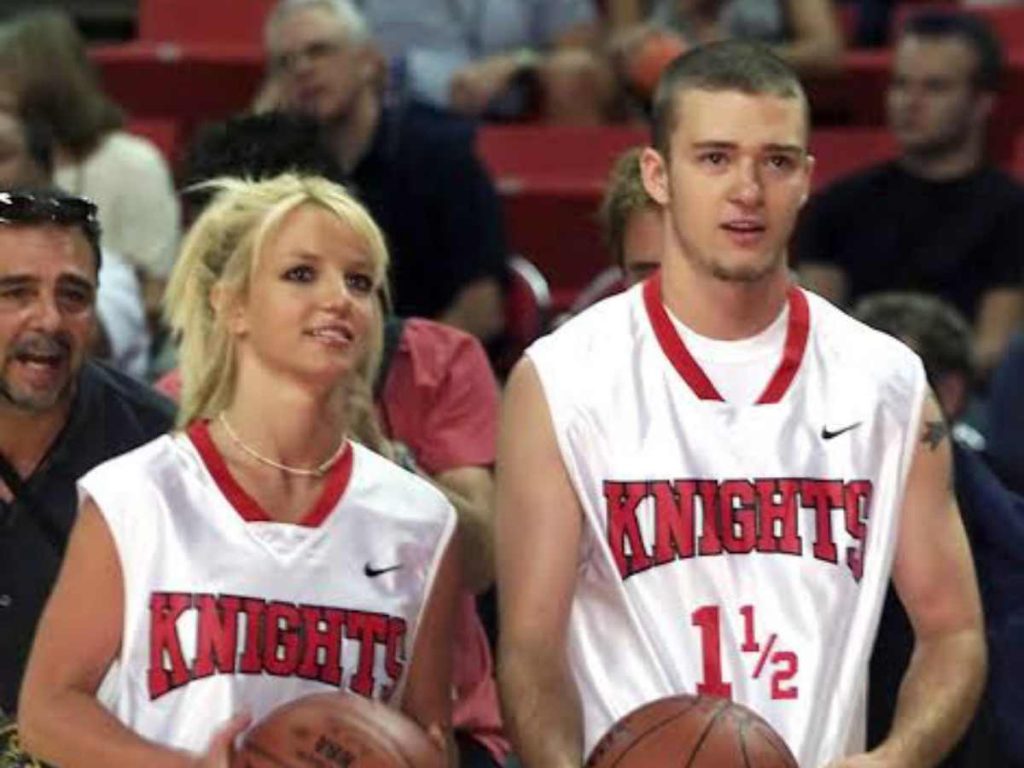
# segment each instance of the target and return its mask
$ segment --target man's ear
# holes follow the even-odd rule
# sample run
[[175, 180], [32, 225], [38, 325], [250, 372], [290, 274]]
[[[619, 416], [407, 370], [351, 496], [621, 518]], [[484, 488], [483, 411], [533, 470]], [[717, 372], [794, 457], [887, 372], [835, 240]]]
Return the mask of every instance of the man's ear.
[[642, 152], [639, 159], [641, 175], [644, 187], [650, 197], [658, 204], [664, 206], [668, 204], [670, 198], [669, 191], [667, 162], [657, 150], [651, 147], [646, 147]]

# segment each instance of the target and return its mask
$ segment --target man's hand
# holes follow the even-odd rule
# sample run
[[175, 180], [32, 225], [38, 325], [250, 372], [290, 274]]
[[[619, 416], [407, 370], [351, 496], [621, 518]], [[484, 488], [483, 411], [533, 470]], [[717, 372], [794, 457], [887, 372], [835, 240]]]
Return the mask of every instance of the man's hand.
[[247, 713], [238, 713], [233, 716], [214, 733], [206, 750], [194, 763], [194, 768], [231, 768], [234, 754], [234, 743], [237, 737], [248, 728], [252, 721], [251, 715]]

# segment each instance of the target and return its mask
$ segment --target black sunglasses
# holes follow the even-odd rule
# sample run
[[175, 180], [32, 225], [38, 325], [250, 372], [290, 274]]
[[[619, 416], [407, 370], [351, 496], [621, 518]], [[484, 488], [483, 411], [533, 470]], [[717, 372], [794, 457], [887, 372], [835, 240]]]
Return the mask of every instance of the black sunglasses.
[[67, 195], [48, 194], [44, 195], [25, 192], [4, 191], [0, 193], [0, 223], [19, 224], [53, 223], [81, 227], [98, 259], [100, 254], [99, 241], [101, 229], [96, 205], [88, 199]]

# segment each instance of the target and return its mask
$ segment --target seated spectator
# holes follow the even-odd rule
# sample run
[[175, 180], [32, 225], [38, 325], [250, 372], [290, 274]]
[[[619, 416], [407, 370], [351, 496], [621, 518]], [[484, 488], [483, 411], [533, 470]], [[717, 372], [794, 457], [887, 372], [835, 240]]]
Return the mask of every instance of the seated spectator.
[[646, 99], [651, 96], [659, 74], [672, 58], [692, 46], [729, 38], [757, 41], [771, 45], [776, 53], [802, 75], [835, 72], [840, 65], [843, 48], [842, 35], [832, 0], [607, 0], [607, 11], [613, 36], [612, 49], [617, 71], [637, 95]]
[[59, 570], [77, 509], [76, 480], [94, 466], [160, 435], [173, 424], [173, 405], [135, 380], [87, 358], [87, 347], [95, 329], [95, 293], [101, 257], [96, 209], [90, 202], [47, 189], [0, 191], [0, 361], [0, 485], [0, 710], [17, 714], [19, 688], [36, 625]]
[[[941, 764], [945, 768], [956, 766], [1024, 766], [1024, 740], [1019, 729], [1024, 715], [1024, 693], [1019, 685], [1024, 672], [1024, 499], [1006, 490], [980, 457], [970, 430], [958, 422], [965, 412], [973, 369], [971, 328], [953, 307], [935, 297], [908, 293], [885, 293], [865, 297], [853, 309], [854, 316], [873, 327], [902, 340], [922, 357], [930, 385], [948, 422], [952, 425], [955, 491], [976, 565], [986, 621], [990, 663], [988, 687], [973, 725], [956, 750]], [[868, 709], [868, 747], [878, 744], [889, 731], [903, 674], [911, 658], [913, 634], [907, 615], [893, 589], [889, 590], [871, 663]], [[936, 423], [929, 427], [937, 432], [947, 430], [946, 424]]]
[[[140, 379], [147, 375], [150, 340], [140, 285], [134, 270], [119, 255], [104, 247], [96, 301], [97, 331], [92, 352], [118, 370]], [[53, 173], [53, 148], [49, 132], [41, 121], [0, 109], [0, 188], [50, 186]]]
[[492, 183], [474, 153], [474, 136], [471, 124], [421, 105], [384, 106], [376, 81], [375, 57], [366, 22], [351, 0], [282, 0], [270, 15], [267, 25], [268, 52], [285, 108], [317, 118], [330, 151], [388, 237], [394, 259], [392, 281], [396, 312], [402, 315], [438, 319], [469, 332], [485, 341], [497, 336], [504, 322], [501, 285], [506, 269], [500, 205]]
[[1018, 333], [1011, 341], [1003, 358], [992, 374], [988, 396], [987, 411], [986, 450], [996, 471], [1007, 485], [1017, 493], [1024, 494], [1024, 402], [1020, 394], [1024, 391], [1024, 334]]
[[57, 11], [43, 11], [17, 16], [0, 26], [0, 79], [12, 82], [22, 108], [39, 115], [52, 132], [56, 143], [56, 183], [69, 192], [95, 201], [99, 209], [107, 246], [128, 261], [140, 273], [151, 319], [157, 316], [163, 285], [174, 262], [179, 236], [179, 212], [170, 171], [158, 149], [147, 140], [123, 131], [124, 115], [102, 92], [81, 38], [66, 15]]
[[[486, 591], [493, 580], [493, 506], [492, 495], [498, 403], [497, 387], [481, 345], [470, 335], [428, 319], [389, 317], [386, 324], [383, 360], [376, 380], [374, 404], [379, 423], [362, 419], [353, 436], [437, 484], [455, 506], [460, 526], [463, 582], [456, 616], [453, 720], [463, 768], [487, 768], [504, 763], [509, 747], [503, 734], [488, 640], [475, 609], [474, 595]], [[287, 170], [336, 178], [341, 171], [319, 139], [316, 120], [283, 114], [267, 114], [236, 119], [206, 128], [189, 152], [186, 176], [194, 184], [220, 176], [271, 177]], [[176, 399], [181, 392], [177, 370], [159, 381], [157, 387]], [[187, 195], [187, 207], [201, 209], [208, 201], [209, 193], [198, 190]]]
[[451, 108], [466, 115], [509, 119], [531, 111], [536, 95], [541, 118], [551, 122], [602, 123], [610, 96], [611, 81], [588, 50], [597, 42], [599, 26], [592, 0], [403, 0], [363, 0], [361, 5], [375, 39], [391, 62], [393, 84], [415, 98], [442, 108]]
[[991, 165], [985, 156], [985, 133], [996, 95], [1001, 66], [1000, 48], [990, 29], [978, 18], [938, 12], [918, 15], [909, 21], [896, 48], [893, 76], [888, 94], [889, 124], [900, 146], [899, 158], [843, 179], [810, 200], [796, 233], [794, 253], [804, 284], [841, 305], [881, 290], [911, 290], [934, 294], [953, 304], [973, 324], [980, 375], [985, 376], [1000, 357], [1009, 338], [1024, 316], [1021, 282], [1024, 247], [1024, 187]]
[[663, 226], [661, 206], [652, 199], [644, 187], [639, 163], [642, 147], [626, 150], [616, 161], [610, 174], [599, 212], [599, 217], [605, 244], [615, 263], [622, 271], [626, 285], [630, 286], [646, 278], [660, 267], [663, 247]]
[[646, 278], [660, 267], [663, 238], [661, 208], [649, 195], [643, 185], [639, 162], [643, 147], [633, 147], [619, 155], [610, 172], [598, 213], [598, 218], [605, 247], [612, 258], [612, 265], [598, 274], [577, 296], [569, 310], [555, 320], [554, 325], [559, 325], [596, 302], [635, 284]]

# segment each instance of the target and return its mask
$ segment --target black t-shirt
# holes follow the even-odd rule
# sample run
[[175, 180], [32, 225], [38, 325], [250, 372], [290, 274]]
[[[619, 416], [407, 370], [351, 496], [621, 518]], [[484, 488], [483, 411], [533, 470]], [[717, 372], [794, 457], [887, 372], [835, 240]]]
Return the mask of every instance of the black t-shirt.
[[101, 462], [133, 449], [168, 431], [173, 425], [174, 405], [145, 385], [102, 364], [87, 362], [81, 371], [69, 421], [36, 471], [25, 481], [16, 515], [4, 504], [3, 524], [0, 528], [0, 708], [10, 713], [16, 709], [18, 691], [34, 632], [44, 604], [57, 577], [67, 539], [78, 510], [76, 480]]
[[395, 309], [397, 315], [436, 318], [448, 307], [461, 288], [479, 278], [490, 275], [503, 282], [506, 257], [500, 205], [494, 186], [475, 154], [473, 123], [423, 105], [411, 103], [384, 109], [369, 152], [355, 168], [351, 178], [361, 198], [385, 234], [391, 254]]
[[893, 161], [847, 178], [812, 198], [799, 223], [794, 243], [794, 259], [797, 264], [829, 264], [841, 267], [847, 277], [851, 302], [866, 294], [884, 290], [910, 290], [931, 293], [952, 303], [971, 320], [975, 318], [982, 296], [991, 288], [1020, 286], [1024, 261], [1024, 188], [1002, 172], [989, 167], [957, 180], [935, 182], [912, 176]]

